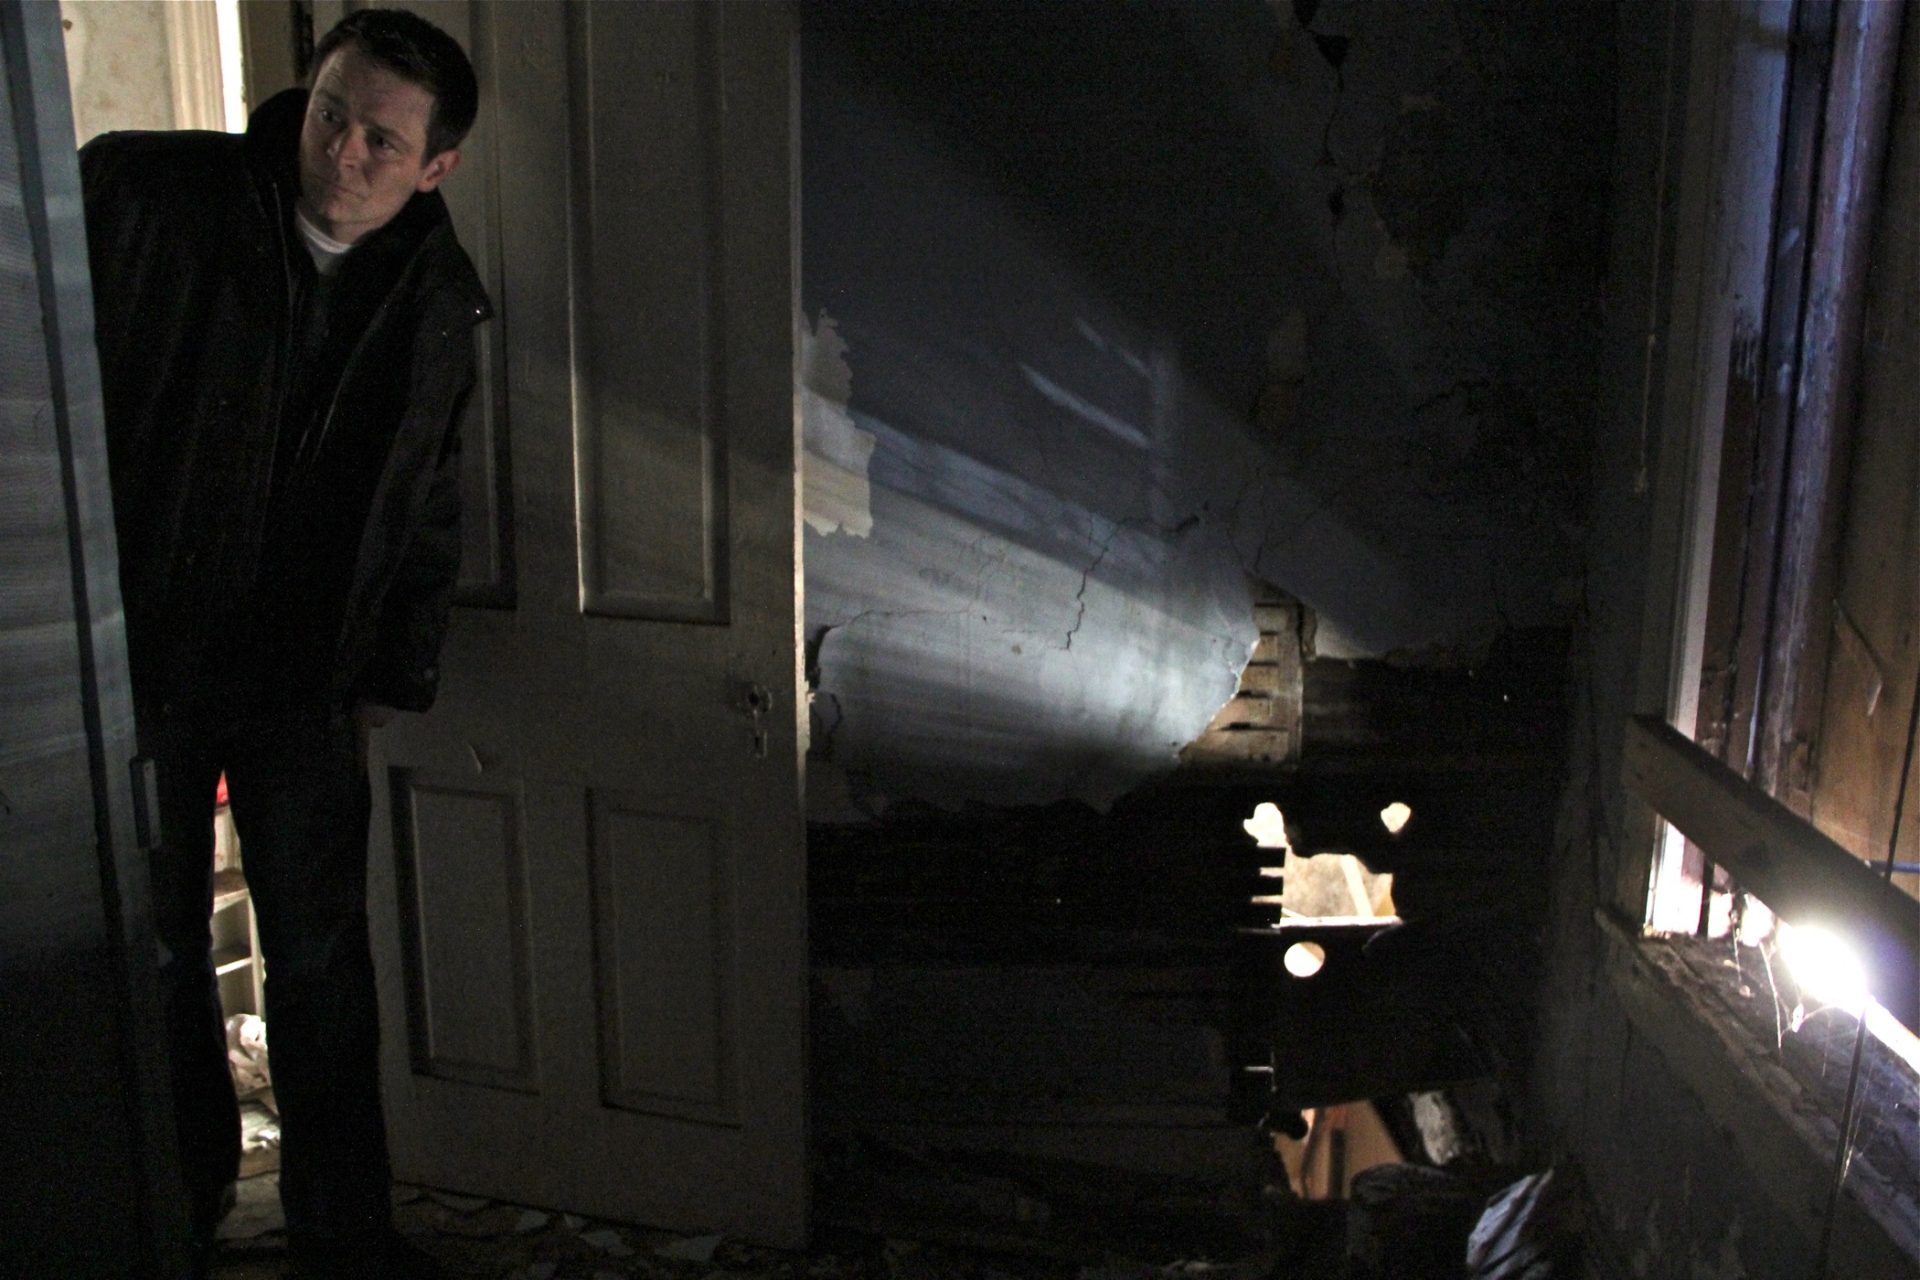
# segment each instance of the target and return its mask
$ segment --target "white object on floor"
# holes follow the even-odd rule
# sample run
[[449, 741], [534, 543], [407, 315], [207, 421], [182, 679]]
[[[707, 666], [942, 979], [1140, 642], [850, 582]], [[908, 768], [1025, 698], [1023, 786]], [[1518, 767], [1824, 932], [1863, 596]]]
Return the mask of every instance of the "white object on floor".
[[225, 1023], [228, 1062], [237, 1094], [244, 1099], [258, 1094], [271, 1087], [265, 1021], [256, 1015], [243, 1013], [230, 1016]]

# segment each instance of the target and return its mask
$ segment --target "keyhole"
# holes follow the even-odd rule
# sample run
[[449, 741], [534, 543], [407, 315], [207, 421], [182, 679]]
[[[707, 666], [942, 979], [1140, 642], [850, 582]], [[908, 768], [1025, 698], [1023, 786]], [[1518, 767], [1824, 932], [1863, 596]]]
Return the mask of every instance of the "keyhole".
[[768, 753], [768, 735], [766, 727], [766, 717], [772, 706], [772, 694], [764, 687], [753, 683], [742, 688], [740, 705], [751, 720], [752, 744], [753, 755], [757, 758], [765, 758]]

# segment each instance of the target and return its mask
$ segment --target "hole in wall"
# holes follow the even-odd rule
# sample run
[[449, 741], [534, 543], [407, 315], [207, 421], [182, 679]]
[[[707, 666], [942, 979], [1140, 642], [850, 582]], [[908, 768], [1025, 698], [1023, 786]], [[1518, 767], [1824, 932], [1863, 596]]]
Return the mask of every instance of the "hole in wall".
[[1319, 973], [1325, 964], [1325, 950], [1320, 944], [1312, 942], [1297, 942], [1288, 947], [1283, 956], [1283, 964], [1288, 973], [1297, 978], [1309, 978]]
[[1271, 802], [1258, 803], [1251, 817], [1242, 822], [1243, 830], [1254, 838], [1259, 848], [1290, 850], [1283, 813], [1277, 805]]
[[1277, 851], [1283, 855], [1278, 864], [1266, 862], [1258, 868], [1260, 879], [1274, 883], [1249, 899], [1251, 905], [1278, 910], [1279, 917], [1271, 927], [1309, 923], [1387, 921], [1398, 919], [1392, 901], [1392, 873], [1373, 873], [1353, 854], [1329, 852], [1302, 858], [1291, 845], [1284, 814], [1276, 803], [1260, 802], [1241, 826], [1261, 850]]
[[1381, 810], [1379, 816], [1384, 827], [1390, 835], [1398, 835], [1406, 826], [1413, 814], [1411, 807], [1402, 802], [1395, 801]]

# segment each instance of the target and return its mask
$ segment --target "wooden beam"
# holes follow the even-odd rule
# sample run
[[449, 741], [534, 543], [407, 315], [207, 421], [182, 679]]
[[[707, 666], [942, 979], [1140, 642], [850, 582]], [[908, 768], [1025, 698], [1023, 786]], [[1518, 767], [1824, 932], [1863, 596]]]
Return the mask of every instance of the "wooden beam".
[[[1595, 910], [1611, 989], [1635, 1034], [1621, 1038], [1631, 1046], [1618, 1066], [1621, 1094], [1645, 1096], [1652, 1082], [1683, 1084], [1706, 1123], [1724, 1136], [1786, 1233], [1810, 1242], [1818, 1236], [1838, 1130], [1836, 1117], [1823, 1111], [1779, 1058], [1771, 1036], [1760, 1036], [1728, 1010], [1717, 994], [1698, 981], [1667, 945], [1640, 938], [1635, 922], [1606, 907]], [[1917, 1216], [1910, 1191], [1887, 1180], [1870, 1162], [1855, 1162], [1839, 1206], [1829, 1276], [1911, 1275], [1910, 1243], [1915, 1237]]]
[[1867, 965], [1872, 995], [1908, 1028], [1920, 1031], [1920, 905], [1846, 850], [1663, 721], [1652, 717], [1635, 717], [1626, 728], [1622, 768], [1624, 784], [1780, 916], [1798, 925], [1824, 924], [1849, 938]]
[[1800, 316], [1799, 365], [1790, 390], [1790, 458], [1785, 473], [1774, 596], [1759, 720], [1757, 781], [1799, 813], [1810, 812], [1813, 784], [1809, 750], [1820, 726], [1842, 528], [1847, 518], [1849, 465], [1858, 429], [1858, 388], [1868, 276], [1872, 262], [1904, 15], [1903, 6], [1844, 0], [1837, 6], [1826, 95], [1819, 116], [1824, 133], [1806, 234], [1808, 289]]

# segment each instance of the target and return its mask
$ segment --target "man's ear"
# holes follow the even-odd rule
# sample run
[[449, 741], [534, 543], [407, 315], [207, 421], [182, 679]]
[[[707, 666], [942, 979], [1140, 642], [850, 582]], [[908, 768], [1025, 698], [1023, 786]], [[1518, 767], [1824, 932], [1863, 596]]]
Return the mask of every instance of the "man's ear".
[[448, 149], [431, 158], [424, 167], [416, 184], [416, 191], [424, 193], [433, 190], [457, 169], [460, 159], [459, 149]]

